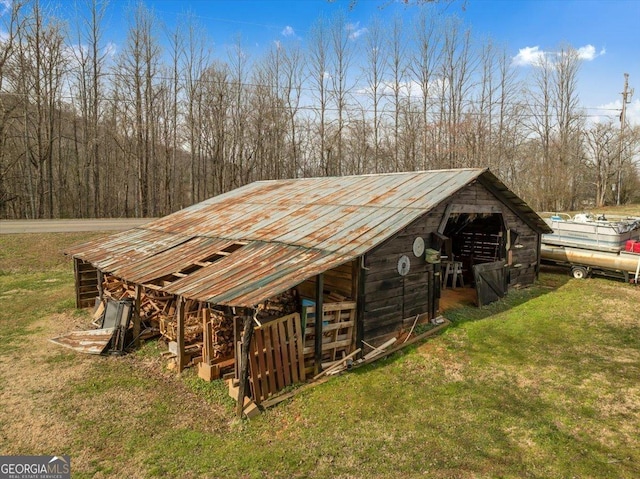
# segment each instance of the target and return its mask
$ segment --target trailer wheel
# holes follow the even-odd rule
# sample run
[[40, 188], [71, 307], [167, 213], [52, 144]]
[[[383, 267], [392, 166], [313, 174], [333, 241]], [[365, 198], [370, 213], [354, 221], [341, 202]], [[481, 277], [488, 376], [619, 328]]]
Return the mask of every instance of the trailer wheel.
[[573, 266], [571, 269], [571, 274], [573, 278], [578, 279], [585, 279], [588, 274], [588, 269], [582, 266]]

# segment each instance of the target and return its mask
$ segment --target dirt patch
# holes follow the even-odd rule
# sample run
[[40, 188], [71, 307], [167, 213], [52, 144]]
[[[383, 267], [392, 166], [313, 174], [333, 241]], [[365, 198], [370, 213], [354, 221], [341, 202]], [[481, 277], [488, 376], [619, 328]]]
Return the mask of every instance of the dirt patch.
[[[144, 437], [152, 423], [159, 431], [181, 429], [196, 430], [212, 434], [228, 431], [230, 420], [228, 412], [219, 406], [208, 404], [206, 400], [188, 389], [175, 373], [166, 371], [160, 358], [129, 355], [122, 357], [100, 357], [75, 352], [52, 343], [48, 339], [75, 329], [89, 329], [87, 317], [65, 313], [47, 316], [30, 324], [28, 329], [38, 332], [22, 336], [17, 349], [0, 357], [1, 398], [3, 406], [0, 410], [0, 450], [5, 454], [56, 454], [71, 453], [74, 471], [96, 472], [95, 477], [120, 476], [137, 476], [146, 468], [135, 456], [122, 463], [104, 460], [122, 455], [122, 441], [139, 431]], [[93, 379], [98, 390], [90, 390]], [[103, 381], [111, 381], [106, 387]], [[101, 465], [107, 468], [101, 473]]]
[[[52, 363], [47, 360], [61, 353], [60, 348], [49, 342], [47, 338], [75, 327], [80, 319], [64, 314], [59, 314], [33, 322], [32, 328], [42, 328], [42, 334], [23, 336], [18, 351], [0, 358], [0, 377], [4, 378], [2, 393], [3, 408], [0, 409], [1, 439], [4, 454], [54, 454], [63, 449], [68, 449], [71, 444], [69, 427], [51, 406], [52, 395], [67, 383], [83, 376], [90, 364], [89, 358], [78, 357], [74, 360], [61, 363]], [[56, 450], [52, 450], [51, 445], [55, 444]]]

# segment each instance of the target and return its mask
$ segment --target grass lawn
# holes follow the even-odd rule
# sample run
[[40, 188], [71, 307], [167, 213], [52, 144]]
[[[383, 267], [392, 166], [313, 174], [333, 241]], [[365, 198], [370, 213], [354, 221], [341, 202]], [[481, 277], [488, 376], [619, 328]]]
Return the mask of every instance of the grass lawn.
[[137, 352], [124, 357], [97, 357], [74, 353], [49, 342], [48, 338], [89, 323], [88, 313], [75, 310], [71, 264], [58, 253], [63, 247], [98, 235], [84, 234], [0, 235], [0, 454], [70, 454], [74, 478], [105, 477], [387, 478], [408, 477], [451, 478], [640, 478], [640, 287], [604, 279], [573, 280], [563, 272], [545, 271], [535, 287], [510, 293], [505, 301], [482, 308], [461, 308], [446, 315], [454, 323], [445, 332], [421, 344], [307, 390], [250, 421], [234, 420], [232, 403], [222, 382], [204, 383], [188, 370], [180, 377], [164, 368], [156, 342], [148, 342]]

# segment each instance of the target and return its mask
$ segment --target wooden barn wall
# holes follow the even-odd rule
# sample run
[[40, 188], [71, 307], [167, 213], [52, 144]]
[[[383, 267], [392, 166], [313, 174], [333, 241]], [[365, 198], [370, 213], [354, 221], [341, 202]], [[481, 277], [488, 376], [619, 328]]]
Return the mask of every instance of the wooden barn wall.
[[[359, 261], [350, 262], [324, 272], [323, 282], [325, 292], [336, 293], [348, 299], [355, 299], [354, 274], [354, 264]], [[305, 281], [298, 286], [298, 291], [302, 297], [315, 300], [315, 290], [316, 276]]]
[[[364, 309], [362, 338], [369, 343], [380, 344], [403, 329], [408, 330], [417, 314], [436, 310], [438, 300], [433, 292], [434, 266], [425, 262], [424, 256], [416, 258], [412, 252], [414, 239], [419, 236], [425, 240], [426, 248], [430, 247], [431, 234], [437, 231], [448, 204], [486, 205], [498, 207], [509, 228], [518, 232], [517, 244], [521, 244], [523, 248], [512, 248], [509, 287], [532, 284], [535, 278], [538, 252], [537, 246], [538, 234], [519, 218], [515, 213], [477, 181], [467, 186], [368, 253], [365, 257], [366, 277], [363, 297], [361, 303]], [[407, 255], [411, 261], [411, 267], [407, 276], [401, 277], [397, 270], [397, 261], [403, 255]]]
[[[417, 257], [413, 254], [413, 242], [417, 236], [427, 239], [432, 231], [436, 231], [440, 222], [427, 215], [415, 221], [366, 255], [365, 259], [366, 279], [364, 286], [364, 297], [362, 303], [364, 308], [363, 319], [363, 339], [370, 344], [377, 345], [396, 335], [401, 328], [409, 329], [416, 315], [430, 311], [433, 301], [433, 281], [434, 265], [425, 262], [424, 255]], [[398, 260], [403, 254], [410, 258], [410, 269], [408, 274], [404, 277], [399, 274], [397, 268]]]

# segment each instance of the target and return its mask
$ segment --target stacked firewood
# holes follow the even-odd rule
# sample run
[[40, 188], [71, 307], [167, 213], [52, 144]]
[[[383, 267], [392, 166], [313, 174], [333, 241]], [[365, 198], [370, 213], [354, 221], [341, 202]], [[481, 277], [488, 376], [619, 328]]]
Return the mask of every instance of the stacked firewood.
[[292, 314], [298, 311], [299, 307], [299, 297], [296, 289], [293, 288], [269, 299], [258, 305], [258, 312], [257, 317], [260, 322], [265, 322], [269, 320]]
[[234, 316], [211, 308], [210, 318], [211, 328], [211, 360], [225, 359], [233, 356], [234, 350]]
[[[160, 328], [161, 333], [170, 340], [175, 340], [175, 327], [169, 327], [170, 323], [175, 322], [176, 298], [174, 295], [146, 287], [141, 287], [140, 296], [140, 316], [142, 321], [150, 323], [155, 327]], [[111, 275], [105, 274], [103, 282], [103, 293], [105, 297], [117, 300], [128, 298], [136, 299], [136, 288], [135, 284], [128, 283], [117, 278]]]
[[[177, 302], [176, 296], [148, 286], [140, 286], [140, 319], [159, 329], [161, 335], [168, 341], [177, 341], [177, 322], [176, 318]], [[225, 358], [233, 355], [233, 343], [234, 339], [233, 324], [233, 315], [217, 310], [211, 309], [211, 331], [212, 359]], [[192, 300], [187, 300], [184, 305], [185, 315], [185, 344], [202, 341], [203, 337], [202, 311], [209, 306], [203, 302]], [[136, 288], [135, 284], [128, 283], [106, 273], [103, 282], [103, 293], [106, 298], [117, 300], [128, 298], [136, 299]]]
[[[186, 344], [196, 341], [201, 339], [203, 328], [201, 318], [202, 310], [206, 307], [206, 303], [193, 300], [186, 300], [184, 306], [184, 339]], [[177, 319], [175, 314], [165, 315], [158, 315], [160, 326], [160, 331], [163, 336], [170, 341], [177, 341]]]

